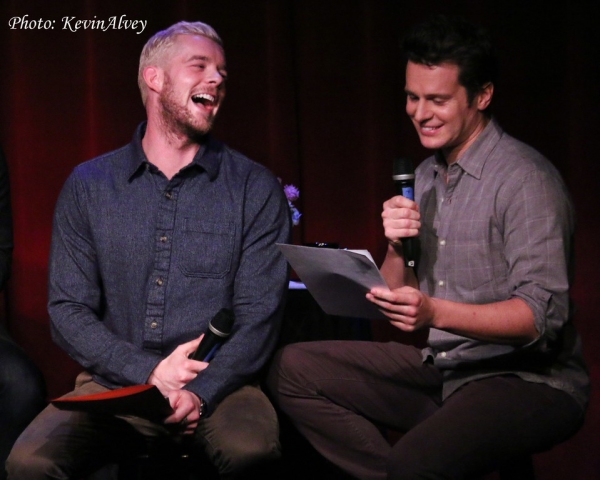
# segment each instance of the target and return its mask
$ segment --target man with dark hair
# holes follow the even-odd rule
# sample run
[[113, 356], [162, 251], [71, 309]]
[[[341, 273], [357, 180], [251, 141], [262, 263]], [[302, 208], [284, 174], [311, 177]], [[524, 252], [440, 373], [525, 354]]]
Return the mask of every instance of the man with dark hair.
[[[319, 342], [290, 345], [277, 355], [269, 375], [269, 386], [278, 404], [319, 452], [353, 476], [364, 479], [469, 478], [490, 472], [522, 456], [550, 448], [572, 436], [582, 424], [589, 393], [589, 378], [583, 362], [580, 341], [572, 323], [569, 290], [571, 279], [574, 218], [570, 197], [556, 169], [538, 152], [506, 134], [487, 113], [494, 91], [495, 67], [488, 37], [478, 28], [459, 19], [438, 17], [417, 27], [405, 37], [407, 111], [424, 146], [435, 151], [416, 170], [415, 202], [397, 195], [384, 203], [382, 217], [388, 248], [381, 270], [390, 288], [373, 288], [367, 295], [398, 329], [409, 332], [429, 327], [428, 347], [423, 350], [393, 342]], [[402, 239], [417, 237], [421, 253], [415, 269], [404, 266]], [[399, 430], [401, 438], [391, 447], [380, 428]]]
[[[53, 339], [84, 367], [72, 395], [94, 394], [129, 385], [151, 383], [169, 400], [173, 413], [161, 422], [132, 416], [96, 415], [47, 407], [19, 438], [7, 462], [10, 479], [82, 478], [107, 463], [129, 458], [145, 449], [147, 441], [161, 439], [169, 444], [186, 443], [192, 452], [205, 452], [222, 476], [232, 478], [248, 467], [279, 456], [278, 425], [274, 409], [257, 385], [259, 375], [276, 344], [287, 286], [288, 268], [275, 243], [289, 241], [291, 222], [288, 205], [279, 182], [272, 173], [208, 135], [225, 96], [226, 64], [221, 40], [211, 26], [198, 22], [180, 22], [150, 38], [141, 55], [138, 79], [148, 119], [137, 130], [131, 144], [76, 167], [63, 188], [56, 207], [50, 263], [49, 306]], [[224, 307], [233, 311], [235, 318], [231, 334], [209, 363], [189, 358], [198, 346], [210, 320]]]

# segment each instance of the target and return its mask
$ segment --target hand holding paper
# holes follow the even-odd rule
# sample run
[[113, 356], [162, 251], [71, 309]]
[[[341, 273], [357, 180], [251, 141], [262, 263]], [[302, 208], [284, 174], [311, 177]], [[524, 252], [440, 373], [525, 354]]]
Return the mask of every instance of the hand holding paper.
[[371, 256], [367, 251], [359, 251], [317, 248], [283, 244], [277, 244], [280, 249], [315, 299], [326, 313], [333, 315], [371, 319], [387, 319], [385, 315], [380, 312], [375, 304], [366, 299], [366, 294], [374, 287], [382, 287], [388, 289], [387, 285]]

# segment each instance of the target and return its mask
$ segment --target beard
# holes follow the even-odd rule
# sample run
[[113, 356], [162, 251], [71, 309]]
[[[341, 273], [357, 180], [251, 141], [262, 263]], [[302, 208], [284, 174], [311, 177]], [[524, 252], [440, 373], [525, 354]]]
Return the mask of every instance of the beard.
[[214, 123], [215, 116], [212, 114], [200, 117], [194, 116], [187, 106], [177, 103], [175, 93], [170, 79], [166, 76], [164, 87], [160, 95], [159, 102], [162, 108], [162, 123], [166, 127], [166, 131], [178, 136], [185, 136], [195, 142], [202, 140], [210, 131]]

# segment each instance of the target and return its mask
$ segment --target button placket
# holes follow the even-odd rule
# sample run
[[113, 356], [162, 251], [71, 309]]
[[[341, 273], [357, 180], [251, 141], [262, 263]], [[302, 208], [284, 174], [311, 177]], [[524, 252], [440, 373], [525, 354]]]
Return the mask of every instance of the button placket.
[[165, 303], [169, 272], [171, 267], [173, 242], [170, 241], [174, 230], [177, 206], [177, 191], [182, 181], [170, 181], [162, 191], [156, 220], [155, 249], [153, 269], [150, 279], [152, 283], [149, 289], [146, 305], [145, 321], [144, 347], [160, 350], [162, 346], [162, 338], [164, 325]]

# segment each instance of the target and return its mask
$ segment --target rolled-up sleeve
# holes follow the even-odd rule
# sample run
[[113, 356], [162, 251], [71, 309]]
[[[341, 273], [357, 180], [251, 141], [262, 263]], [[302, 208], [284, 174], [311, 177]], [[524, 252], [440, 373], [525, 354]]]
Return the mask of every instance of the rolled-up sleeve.
[[538, 349], [543, 351], [551, 347], [556, 340], [560, 331], [569, 319], [569, 290], [572, 258], [571, 257], [574, 226], [574, 214], [570, 197], [563, 184], [552, 171], [538, 169], [527, 174], [521, 182], [504, 194], [508, 204], [504, 214], [503, 224], [505, 228], [504, 240], [509, 274], [509, 283], [514, 289], [510, 297], [521, 299], [527, 303], [534, 315], [536, 327], [540, 335], [534, 343]]

